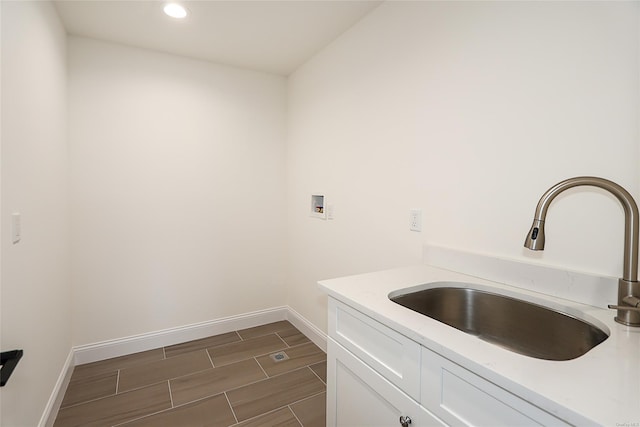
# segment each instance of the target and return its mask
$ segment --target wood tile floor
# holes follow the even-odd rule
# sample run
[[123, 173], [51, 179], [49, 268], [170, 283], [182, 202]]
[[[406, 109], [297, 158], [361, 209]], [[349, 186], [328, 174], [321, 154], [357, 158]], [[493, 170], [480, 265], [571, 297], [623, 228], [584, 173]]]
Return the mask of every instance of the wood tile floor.
[[257, 327], [214, 336], [207, 338], [88, 364], [76, 366], [53, 427], [84, 426], [154, 427], [225, 426], [245, 427], [270, 426], [325, 427], [326, 375], [326, 354], [286, 320]]

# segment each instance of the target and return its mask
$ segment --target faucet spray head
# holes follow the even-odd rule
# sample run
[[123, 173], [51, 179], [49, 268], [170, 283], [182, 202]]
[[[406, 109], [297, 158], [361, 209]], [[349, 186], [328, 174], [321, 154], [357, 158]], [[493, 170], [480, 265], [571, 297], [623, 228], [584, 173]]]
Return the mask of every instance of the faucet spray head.
[[534, 219], [533, 224], [526, 238], [524, 245], [527, 248], [531, 250], [544, 250], [545, 241], [544, 226], [544, 220]]

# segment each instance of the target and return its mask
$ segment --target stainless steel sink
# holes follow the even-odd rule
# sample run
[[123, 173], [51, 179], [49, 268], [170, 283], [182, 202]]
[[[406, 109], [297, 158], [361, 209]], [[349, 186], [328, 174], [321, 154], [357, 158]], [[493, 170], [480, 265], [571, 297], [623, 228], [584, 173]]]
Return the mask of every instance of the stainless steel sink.
[[520, 354], [540, 359], [559, 361], [577, 358], [607, 339], [608, 335], [601, 329], [585, 321], [564, 313], [522, 300], [480, 290], [460, 287], [438, 287], [401, 294], [401, 290], [390, 294], [389, 298], [396, 303], [486, 341]]

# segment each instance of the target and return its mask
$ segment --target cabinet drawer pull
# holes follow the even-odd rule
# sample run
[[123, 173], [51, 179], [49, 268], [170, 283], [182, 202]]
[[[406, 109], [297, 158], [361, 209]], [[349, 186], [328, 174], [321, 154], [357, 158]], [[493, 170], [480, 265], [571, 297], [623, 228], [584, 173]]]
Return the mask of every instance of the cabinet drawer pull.
[[408, 416], [400, 416], [399, 420], [402, 427], [408, 427], [411, 423], [412, 421], [410, 417]]

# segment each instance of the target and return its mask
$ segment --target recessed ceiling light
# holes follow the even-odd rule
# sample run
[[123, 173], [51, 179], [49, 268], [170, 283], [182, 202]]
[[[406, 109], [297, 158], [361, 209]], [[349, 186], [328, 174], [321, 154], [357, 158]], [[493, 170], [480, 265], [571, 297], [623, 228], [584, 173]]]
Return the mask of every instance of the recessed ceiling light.
[[164, 6], [164, 13], [171, 17], [179, 19], [185, 18], [187, 15], [187, 11], [184, 7], [179, 4], [175, 3], [169, 3]]

